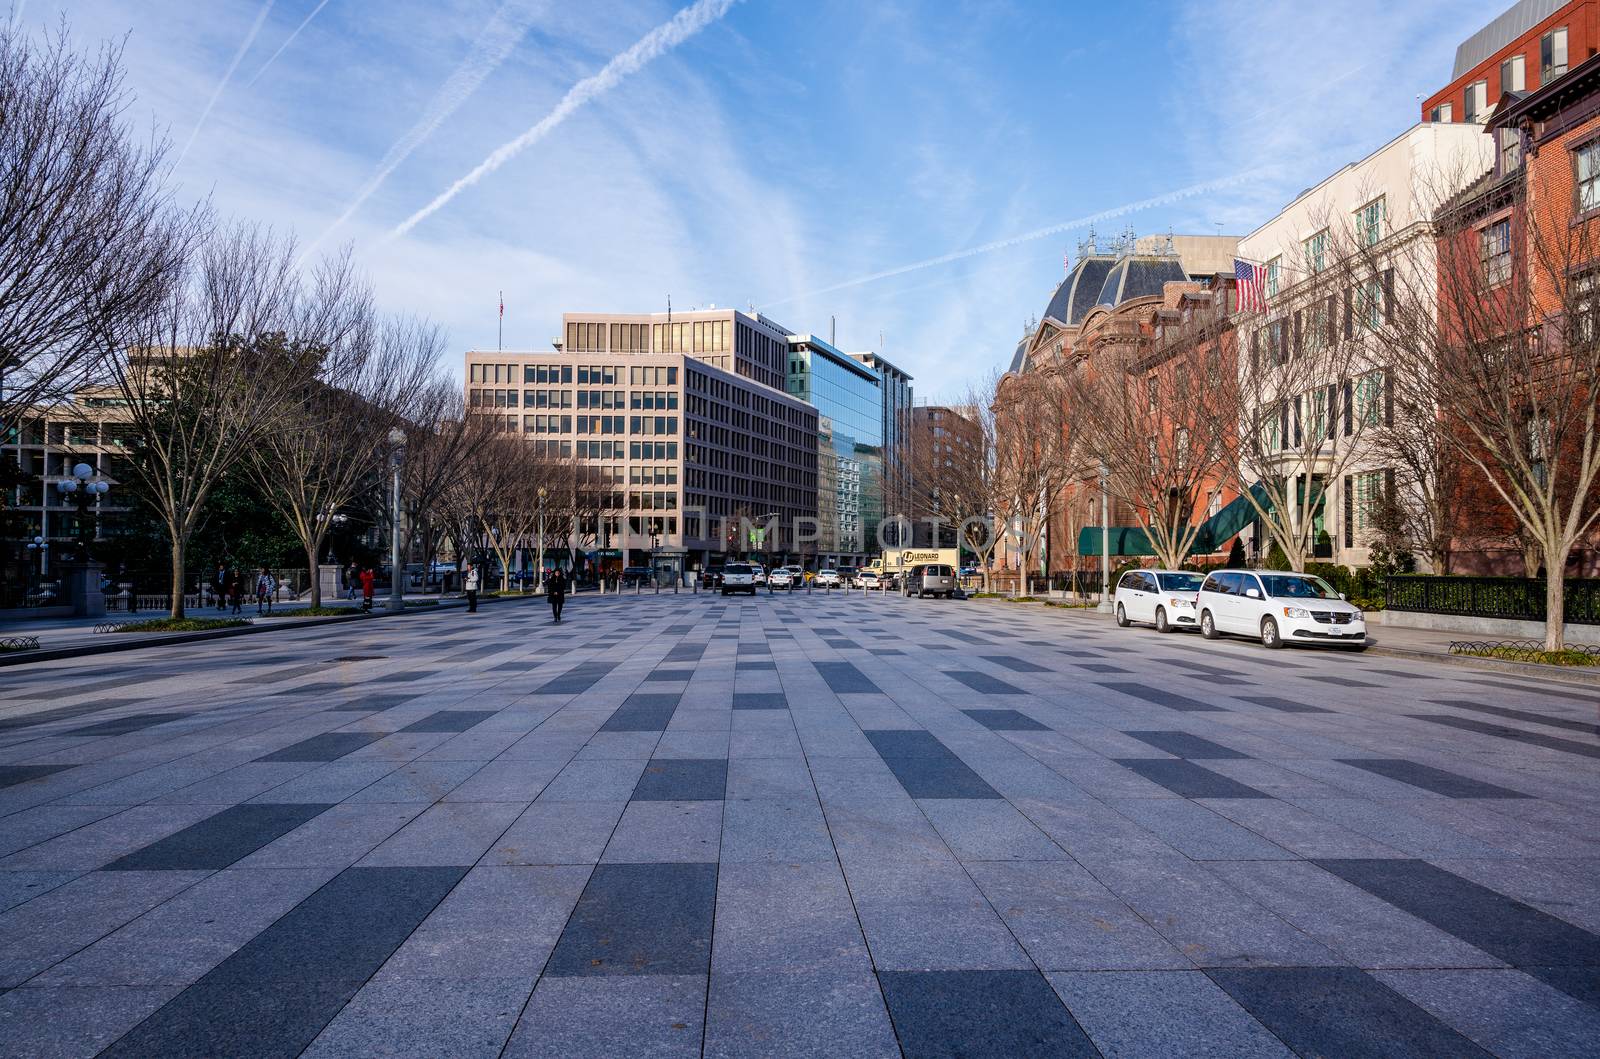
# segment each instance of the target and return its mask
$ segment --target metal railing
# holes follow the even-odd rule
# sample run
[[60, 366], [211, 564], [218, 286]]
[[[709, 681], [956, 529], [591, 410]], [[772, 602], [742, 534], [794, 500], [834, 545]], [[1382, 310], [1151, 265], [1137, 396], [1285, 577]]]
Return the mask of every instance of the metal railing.
[[[1544, 579], [1500, 577], [1400, 575], [1386, 579], [1385, 601], [1386, 609], [1462, 616], [1534, 621], [1545, 621], [1547, 584]], [[1600, 579], [1568, 579], [1564, 581], [1565, 621], [1574, 624], [1600, 624]]]

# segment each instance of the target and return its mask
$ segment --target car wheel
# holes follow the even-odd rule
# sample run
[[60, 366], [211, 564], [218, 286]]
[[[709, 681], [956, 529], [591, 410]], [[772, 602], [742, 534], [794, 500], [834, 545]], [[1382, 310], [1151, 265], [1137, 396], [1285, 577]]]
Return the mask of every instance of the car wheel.
[[1164, 608], [1158, 607], [1155, 613], [1155, 619], [1154, 623], [1155, 629], [1158, 633], [1168, 633], [1173, 629], [1168, 622]]
[[729, 594], [728, 589], [724, 588], [721, 591], [721, 595], [726, 598]]
[[1116, 608], [1115, 616], [1115, 620], [1118, 627], [1126, 628], [1131, 624], [1126, 616], [1124, 606], [1119, 603]]
[[917, 599], [926, 599], [926, 591], [919, 590], [917, 594]]
[[1200, 622], [1201, 631], [1204, 638], [1214, 640], [1219, 638], [1219, 634], [1215, 626], [1211, 611], [1207, 610], [1202, 612]]
[[1270, 649], [1278, 649], [1283, 647], [1283, 643], [1277, 623], [1271, 616], [1263, 619], [1261, 626], [1261, 642], [1264, 647]]
[[1356, 653], [1366, 652], [1368, 646], [1364, 642], [1363, 644], [1351, 646], [1347, 649]]

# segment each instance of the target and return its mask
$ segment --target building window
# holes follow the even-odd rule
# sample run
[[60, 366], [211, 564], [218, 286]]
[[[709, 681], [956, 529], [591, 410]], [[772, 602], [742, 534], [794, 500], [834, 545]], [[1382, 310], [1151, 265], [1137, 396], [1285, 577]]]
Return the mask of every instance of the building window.
[[1453, 120], [1453, 104], [1449, 103], [1443, 103], [1433, 108], [1430, 114], [1430, 121], [1437, 123], [1451, 123]]
[[1585, 144], [1574, 151], [1575, 209], [1581, 213], [1600, 208], [1600, 138]]
[[1382, 469], [1354, 474], [1350, 479], [1352, 492], [1351, 516], [1355, 533], [1363, 535], [1369, 531], [1383, 496], [1386, 473]]
[[1510, 219], [1506, 218], [1490, 224], [1480, 232], [1482, 258], [1486, 282], [1491, 286], [1506, 282], [1511, 276]]
[[1303, 243], [1307, 271], [1312, 274], [1319, 273], [1324, 270], [1327, 264], [1327, 230], [1323, 229], [1306, 239]]
[[1562, 26], [1543, 35], [1540, 42], [1541, 68], [1541, 85], [1560, 77], [1566, 73], [1568, 68], [1568, 29]]
[[1362, 247], [1371, 247], [1381, 239], [1386, 209], [1386, 196], [1380, 196], [1355, 211], [1355, 222], [1358, 245]]
[[1487, 99], [1487, 80], [1479, 80], [1466, 86], [1464, 93], [1464, 118], [1467, 123], [1477, 122], [1487, 117], [1488, 104]]
[[1382, 422], [1384, 399], [1383, 395], [1385, 379], [1383, 369], [1377, 369], [1358, 377], [1355, 384], [1355, 408], [1358, 425], [1377, 427]]
[[1584, 343], [1592, 343], [1600, 333], [1597, 323], [1600, 318], [1600, 269], [1592, 269], [1572, 277], [1569, 283], [1568, 297], [1570, 302], [1570, 311], [1575, 321], [1574, 333]]
[[1511, 173], [1520, 167], [1522, 159], [1521, 135], [1518, 130], [1511, 128], [1500, 128], [1496, 134], [1498, 138], [1499, 171], [1502, 175]]
[[1502, 92], [1520, 92], [1525, 90], [1525, 56], [1519, 54], [1510, 57], [1502, 62], [1500, 71]]
[[1281, 256], [1277, 256], [1268, 261], [1266, 267], [1266, 278], [1265, 283], [1266, 293], [1269, 298], [1277, 296], [1281, 283]]

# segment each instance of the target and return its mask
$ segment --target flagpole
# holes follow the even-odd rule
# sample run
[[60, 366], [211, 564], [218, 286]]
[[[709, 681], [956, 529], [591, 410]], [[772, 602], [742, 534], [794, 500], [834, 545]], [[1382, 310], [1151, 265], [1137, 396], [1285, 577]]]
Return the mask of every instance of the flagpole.
[[504, 313], [503, 294], [503, 290], [499, 292], [499, 313], [497, 343], [497, 351], [503, 351], [503, 319]]

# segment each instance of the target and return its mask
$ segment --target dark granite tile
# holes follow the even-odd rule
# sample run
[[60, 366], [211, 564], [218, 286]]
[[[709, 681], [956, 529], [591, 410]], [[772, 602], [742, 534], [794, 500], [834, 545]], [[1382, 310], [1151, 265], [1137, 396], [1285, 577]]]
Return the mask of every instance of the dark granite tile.
[[687, 681], [693, 674], [693, 669], [656, 669], [645, 675], [644, 681]]
[[1222, 707], [1194, 700], [1170, 691], [1132, 682], [1106, 682], [1099, 686], [1175, 710], [1183, 712], [1228, 712]]
[[736, 663], [735, 669], [740, 672], [747, 671], [776, 671], [776, 665], [774, 662], [752, 661], [740, 661]]
[[409, 732], [438, 732], [457, 733], [466, 731], [495, 715], [495, 711], [444, 710], [436, 712], [405, 727], [400, 731]]
[[1267, 794], [1186, 760], [1156, 759], [1114, 759], [1120, 764], [1148, 779], [1186, 798], [1271, 798]]
[[1329, 684], [1341, 687], [1352, 688], [1375, 688], [1382, 687], [1382, 684], [1359, 680], [1323, 673], [1319, 673], [1305, 678], [1321, 684]]
[[1189, 759], [1247, 759], [1248, 755], [1187, 732], [1175, 731], [1125, 731], [1124, 734], [1180, 758]]
[[1206, 973], [1236, 1001], [1301, 1056], [1337, 1056], [1343, 1059], [1396, 1059], [1485, 1056], [1489, 1054], [1422, 1009], [1359, 969], [1338, 967], [1310, 968], [1265, 968], [1210, 969]]
[[850, 662], [814, 662], [813, 664], [833, 692], [837, 694], [860, 693], [876, 693], [880, 691], [878, 686]]
[[737, 654], [742, 655], [770, 655], [771, 651], [770, 647], [766, 643], [746, 642], [740, 642], [737, 647]]
[[707, 644], [684, 644], [680, 643], [670, 648], [668, 653], [663, 661], [668, 662], [698, 662], [706, 649]]
[[67, 764], [45, 765], [22, 765], [0, 764], [0, 789], [15, 786], [63, 771], [74, 766]]
[[1287, 713], [1330, 713], [1334, 711], [1273, 696], [1233, 696], [1243, 701]]
[[782, 710], [788, 708], [788, 700], [783, 692], [735, 692], [732, 706], [733, 710]]
[[985, 727], [995, 731], [1050, 731], [1049, 727], [1015, 710], [1009, 709], [968, 709], [961, 711]]
[[1600, 704], [1600, 697], [1591, 692], [1585, 692], [1570, 686], [1542, 680], [1530, 679], [1517, 683], [1505, 680], [1483, 678], [1461, 677], [1462, 682], [1499, 688], [1522, 693], [1534, 692], [1596, 704]]
[[262, 762], [324, 762], [337, 760], [383, 737], [388, 733], [358, 732], [331, 732], [312, 737], [256, 759]]
[[189, 711], [179, 713], [149, 713], [128, 715], [81, 728], [69, 730], [60, 734], [74, 736], [106, 736], [132, 733], [193, 716]]
[[409, 868], [348, 868], [100, 1054], [109, 1057], [247, 1057], [293, 1056], [302, 1051], [465, 874], [464, 867], [417, 867]]
[[986, 655], [981, 657], [988, 662], [1016, 672], [1027, 673], [1044, 673], [1053, 672], [1049, 668], [1016, 657], [1003, 655]]
[[958, 670], [954, 671], [943, 671], [945, 676], [949, 677], [984, 695], [1009, 694], [1023, 694], [1022, 689], [988, 674], [976, 671]]
[[1366, 758], [1362, 759], [1337, 759], [1344, 764], [1451, 798], [1525, 798], [1529, 795], [1404, 759]]
[[615, 668], [616, 662], [596, 661], [581, 662], [572, 669], [553, 678], [534, 690], [535, 694], [550, 694], [573, 695], [586, 691]]
[[1022, 1056], [1096, 1057], [1100, 1054], [1042, 975], [1033, 970], [947, 970], [943, 971], [880, 971], [879, 978], [902, 1051], [907, 1057], [944, 1057], [968, 1059], [1009, 1059]]
[[1585, 743], [1478, 721], [1446, 715], [1407, 715], [1413, 719], [1426, 721], [1455, 729], [1472, 732], [1522, 744], [1535, 746], [1600, 760], [1600, 744]]
[[43, 710], [0, 719], [0, 733], [78, 717], [134, 704], [146, 700], [142, 698], [100, 699], [94, 702]]
[[231, 807], [112, 862], [103, 870], [217, 870], [224, 869], [331, 808], [329, 804], [290, 804], [248, 803]]
[[1403, 859], [1326, 859], [1313, 862], [1342, 879], [1583, 1001], [1600, 994], [1600, 936], [1424, 861]]
[[608, 732], [636, 732], [665, 731], [681, 700], [681, 693], [645, 693], [637, 692], [630, 695], [607, 720], [600, 730]]
[[440, 671], [436, 669], [417, 669], [377, 675], [371, 678], [372, 682], [383, 683], [392, 683], [422, 681], [436, 675]]
[[1584, 721], [1555, 717], [1531, 711], [1494, 706], [1465, 700], [1450, 699], [1446, 700], [1429, 700], [1435, 704], [1515, 720], [1591, 735], [1600, 735], [1600, 725], [1590, 721]]
[[961, 798], [996, 799], [1002, 797], [952, 751], [929, 732], [922, 730], [873, 730], [864, 733], [907, 792], [912, 798]]
[[704, 975], [708, 973], [718, 866], [704, 863], [603, 863], [596, 866], [545, 967], [544, 975], [561, 977], [615, 975]]
[[327, 708], [328, 712], [361, 712], [370, 713], [383, 711], [413, 700], [420, 696], [403, 694], [367, 695]]
[[694, 759], [652, 758], [637, 781], [631, 800], [640, 801], [717, 801], [725, 798], [728, 763], [726, 759]]
[[1099, 674], [1124, 674], [1129, 672], [1126, 668], [1108, 663], [1093, 662], [1070, 663], [1080, 669]]

